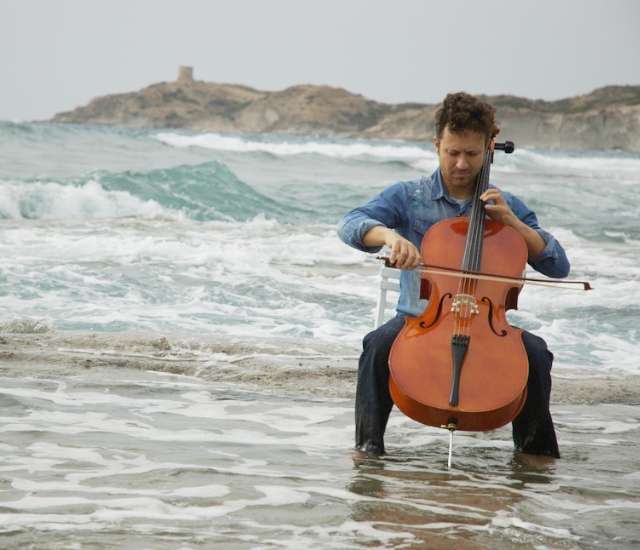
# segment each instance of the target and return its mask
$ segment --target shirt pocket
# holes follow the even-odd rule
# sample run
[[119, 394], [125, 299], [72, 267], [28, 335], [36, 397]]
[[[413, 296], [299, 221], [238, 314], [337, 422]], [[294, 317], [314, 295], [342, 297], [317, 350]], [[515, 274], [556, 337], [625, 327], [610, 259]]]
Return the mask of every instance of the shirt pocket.
[[432, 205], [423, 205], [414, 212], [413, 231], [423, 236], [433, 225], [446, 217], [440, 210], [437, 205], [430, 204]]
[[427, 231], [437, 222], [442, 218], [437, 203], [421, 194], [414, 193], [411, 202], [412, 209], [410, 215], [413, 219], [413, 227], [414, 237], [412, 241], [420, 243]]
[[414, 232], [418, 233], [419, 235], [424, 236], [429, 229], [434, 225], [435, 221], [429, 217], [416, 217], [414, 221], [413, 228]]

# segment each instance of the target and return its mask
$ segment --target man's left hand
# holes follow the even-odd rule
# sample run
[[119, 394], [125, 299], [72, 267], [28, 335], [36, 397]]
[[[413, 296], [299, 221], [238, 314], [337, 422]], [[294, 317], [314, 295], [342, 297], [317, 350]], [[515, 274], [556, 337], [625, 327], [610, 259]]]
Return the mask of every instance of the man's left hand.
[[[499, 189], [494, 188], [490, 188], [483, 193], [480, 197], [481, 200], [485, 202], [485, 211], [490, 218], [496, 221], [512, 227], [517, 228], [521, 222], [520, 221], [509, 207], [506, 202]], [[488, 202], [493, 200], [493, 205]]]
[[[529, 258], [534, 261], [540, 256], [546, 245], [544, 240], [539, 233], [521, 221], [513, 212], [507, 204], [499, 189], [494, 188], [490, 188], [481, 195], [480, 199], [485, 202], [485, 211], [488, 216], [495, 221], [502, 223], [515, 229], [523, 238], [527, 246]], [[494, 204], [489, 204], [490, 200]]]

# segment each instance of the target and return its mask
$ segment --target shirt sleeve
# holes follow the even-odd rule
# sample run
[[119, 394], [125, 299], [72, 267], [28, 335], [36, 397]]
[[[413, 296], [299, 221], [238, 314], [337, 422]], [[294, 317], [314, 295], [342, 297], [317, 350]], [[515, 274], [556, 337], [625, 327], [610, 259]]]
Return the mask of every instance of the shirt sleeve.
[[402, 182], [393, 185], [374, 197], [371, 201], [363, 206], [355, 208], [346, 214], [339, 222], [336, 229], [338, 235], [345, 244], [362, 251], [373, 253], [380, 251], [383, 247], [366, 247], [362, 241], [364, 235], [374, 227], [381, 226], [394, 229], [402, 223], [399, 207], [406, 202], [406, 191]]
[[535, 261], [528, 262], [535, 270], [551, 278], [564, 278], [569, 274], [570, 268], [570, 263], [563, 248], [553, 235], [539, 226], [536, 214], [531, 210], [519, 199], [511, 195], [511, 200], [509, 205], [518, 218], [524, 223], [538, 232], [546, 243], [545, 249]]

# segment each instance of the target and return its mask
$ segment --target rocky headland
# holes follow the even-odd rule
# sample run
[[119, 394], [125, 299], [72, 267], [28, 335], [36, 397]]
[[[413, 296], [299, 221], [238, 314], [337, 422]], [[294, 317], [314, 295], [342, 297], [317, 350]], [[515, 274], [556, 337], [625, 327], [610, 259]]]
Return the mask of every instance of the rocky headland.
[[[430, 141], [434, 133], [434, 115], [440, 105], [412, 103], [390, 105], [374, 101], [342, 89], [327, 86], [299, 85], [275, 92], [261, 91], [247, 86], [204, 82], [193, 79], [191, 68], [181, 67], [178, 80], [154, 84], [136, 92], [102, 96], [72, 111], [56, 114], [50, 121], [57, 123], [75, 123], [152, 128], [175, 128], [216, 132], [264, 133], [379, 139], [399, 139], [411, 141]], [[640, 151], [640, 86], [607, 86], [581, 96], [555, 101], [532, 100], [509, 95], [481, 96], [497, 108], [497, 122], [501, 129], [501, 138], [509, 139], [520, 145], [571, 148], [614, 149]]]

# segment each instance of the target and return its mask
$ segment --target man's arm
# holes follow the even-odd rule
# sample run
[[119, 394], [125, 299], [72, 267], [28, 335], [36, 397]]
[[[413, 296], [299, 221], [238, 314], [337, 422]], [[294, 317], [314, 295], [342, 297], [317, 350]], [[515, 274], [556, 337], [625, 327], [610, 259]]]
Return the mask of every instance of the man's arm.
[[[480, 199], [485, 202], [485, 211], [492, 219], [511, 227], [515, 230], [523, 237], [528, 249], [528, 254], [530, 261], [535, 262], [547, 246], [542, 236], [538, 232], [521, 221], [513, 212], [507, 204], [499, 189], [495, 188], [490, 188], [481, 195]], [[493, 201], [493, 204], [488, 204], [488, 201]]]
[[536, 215], [522, 201], [511, 195], [511, 208], [500, 191], [495, 188], [490, 188], [480, 198], [485, 201], [493, 201], [494, 204], [485, 204], [486, 212], [491, 218], [512, 227], [523, 237], [528, 248], [529, 264], [538, 271], [549, 277], [556, 278], [562, 278], [568, 276], [570, 269], [570, 263], [563, 248], [557, 240], [548, 232], [539, 227]]
[[391, 249], [390, 260], [400, 269], [412, 269], [421, 263], [420, 253], [412, 242], [403, 237], [393, 229], [402, 225], [406, 220], [405, 214], [407, 199], [406, 183], [400, 182], [391, 186], [377, 195], [365, 205], [354, 209], [347, 213], [338, 224], [337, 229], [338, 236], [347, 244], [355, 248], [368, 252], [376, 253], [385, 245]]

